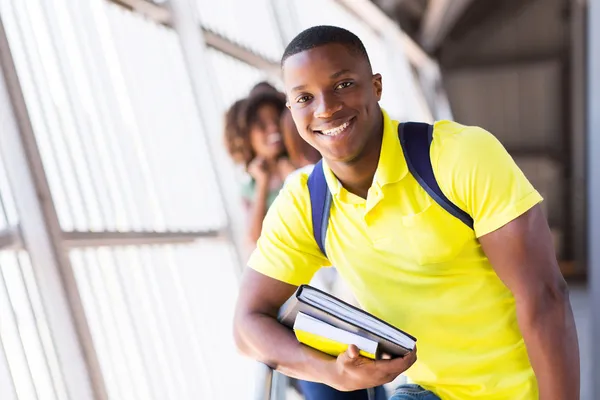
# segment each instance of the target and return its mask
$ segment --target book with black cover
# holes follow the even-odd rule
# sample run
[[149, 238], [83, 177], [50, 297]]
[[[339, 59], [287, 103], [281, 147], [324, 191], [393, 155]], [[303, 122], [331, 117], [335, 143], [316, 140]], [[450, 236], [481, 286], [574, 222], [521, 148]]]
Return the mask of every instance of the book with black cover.
[[298, 311], [338, 328], [351, 332], [378, 343], [382, 354], [386, 354], [392, 357], [401, 357], [414, 349], [416, 342], [416, 338], [363, 310], [357, 308], [327, 293], [308, 285], [301, 285], [294, 294], [281, 307], [278, 314], [278, 320], [289, 328], [293, 328]]

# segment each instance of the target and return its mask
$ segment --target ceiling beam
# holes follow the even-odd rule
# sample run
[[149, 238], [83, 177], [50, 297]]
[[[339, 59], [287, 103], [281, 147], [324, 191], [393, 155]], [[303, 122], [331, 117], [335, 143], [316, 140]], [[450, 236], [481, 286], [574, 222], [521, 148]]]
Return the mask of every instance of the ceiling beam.
[[561, 63], [563, 60], [559, 50], [546, 51], [532, 52], [524, 54], [496, 57], [483, 57], [458, 59], [452, 63], [448, 62], [443, 66], [443, 70], [448, 73], [459, 71], [472, 70], [476, 71], [481, 70], [511, 69], [550, 63], [556, 62]]
[[225, 237], [225, 233], [217, 230], [208, 230], [210, 231], [188, 232], [118, 232], [112, 231], [90, 232], [72, 231], [74, 232], [63, 232], [63, 239], [67, 247], [87, 247], [110, 246], [131, 246], [154, 245], [179, 244], [189, 244], [194, 242], [199, 239], [219, 239]]
[[257, 54], [251, 50], [220, 35], [205, 28], [201, 28], [206, 44], [207, 45], [256, 68], [265, 71], [269, 74], [275, 76], [280, 76], [280, 65], [278, 61], [268, 59], [262, 56]]
[[431, 53], [437, 49], [454, 26], [458, 20], [473, 0], [430, 0], [429, 4], [425, 12], [419, 35], [421, 46], [427, 51]]
[[416, 18], [421, 18], [426, 9], [427, 5], [427, 0], [399, 0], [398, 2], [401, 9], [408, 13]]
[[[205, 43], [209, 46], [258, 69], [266, 71], [270, 75], [275, 76], [279, 76], [280, 72], [279, 62], [275, 60], [270, 60], [235, 42], [205, 28], [201, 28]], [[168, 7], [146, 0], [106, 0], [122, 6], [123, 6], [148, 18], [157, 23], [173, 28], [173, 23], [172, 10]]]
[[420, 19], [425, 11], [427, 2], [424, 0], [376, 0], [375, 3], [384, 11], [389, 15], [395, 16], [393, 15], [400, 12], [408, 14], [409, 17], [414, 18]]
[[[454, 25], [454, 27], [449, 34], [451, 40], [443, 46], [443, 52], [460, 53], [459, 58], [468, 54], [472, 46], [477, 45], [486, 40], [488, 36], [492, 34], [508, 22], [516, 18], [526, 10], [531, 4], [538, 0], [504, 0], [500, 1], [491, 1], [475, 2], [468, 8]], [[441, 63], [445, 64], [444, 60], [445, 54], [442, 55]]]
[[165, 7], [150, 1], [144, 0], [108, 0], [113, 2], [124, 6], [134, 11], [144, 15], [158, 23], [169, 26], [172, 23], [170, 10]]

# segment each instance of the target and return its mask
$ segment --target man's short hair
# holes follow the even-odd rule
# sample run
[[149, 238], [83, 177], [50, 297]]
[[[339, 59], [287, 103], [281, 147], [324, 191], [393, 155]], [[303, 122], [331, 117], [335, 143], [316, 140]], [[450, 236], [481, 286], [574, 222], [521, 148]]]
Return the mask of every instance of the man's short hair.
[[340, 44], [346, 47], [350, 52], [363, 57], [371, 65], [367, 52], [361, 40], [353, 33], [345, 29], [335, 26], [321, 25], [309, 28], [298, 34], [287, 46], [282, 57], [281, 62], [282, 67], [287, 59], [295, 54], [328, 44]]

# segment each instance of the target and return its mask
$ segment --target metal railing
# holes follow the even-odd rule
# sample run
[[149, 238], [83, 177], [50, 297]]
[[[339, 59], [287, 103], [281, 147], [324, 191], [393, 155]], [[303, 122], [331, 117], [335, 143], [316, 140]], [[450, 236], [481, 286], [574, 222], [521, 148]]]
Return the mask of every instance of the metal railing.
[[252, 398], [255, 400], [285, 400], [287, 388], [289, 387], [289, 378], [266, 365], [261, 363], [257, 363], [257, 383], [254, 397]]

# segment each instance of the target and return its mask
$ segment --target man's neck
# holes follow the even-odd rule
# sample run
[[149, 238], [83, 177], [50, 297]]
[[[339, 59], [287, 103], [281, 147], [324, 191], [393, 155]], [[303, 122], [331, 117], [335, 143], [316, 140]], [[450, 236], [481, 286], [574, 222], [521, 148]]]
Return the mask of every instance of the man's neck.
[[365, 199], [366, 199], [368, 191], [372, 184], [375, 173], [377, 169], [381, 151], [383, 136], [383, 115], [380, 113], [380, 118], [367, 143], [362, 153], [359, 158], [349, 163], [328, 162], [328, 165], [346, 190]]

